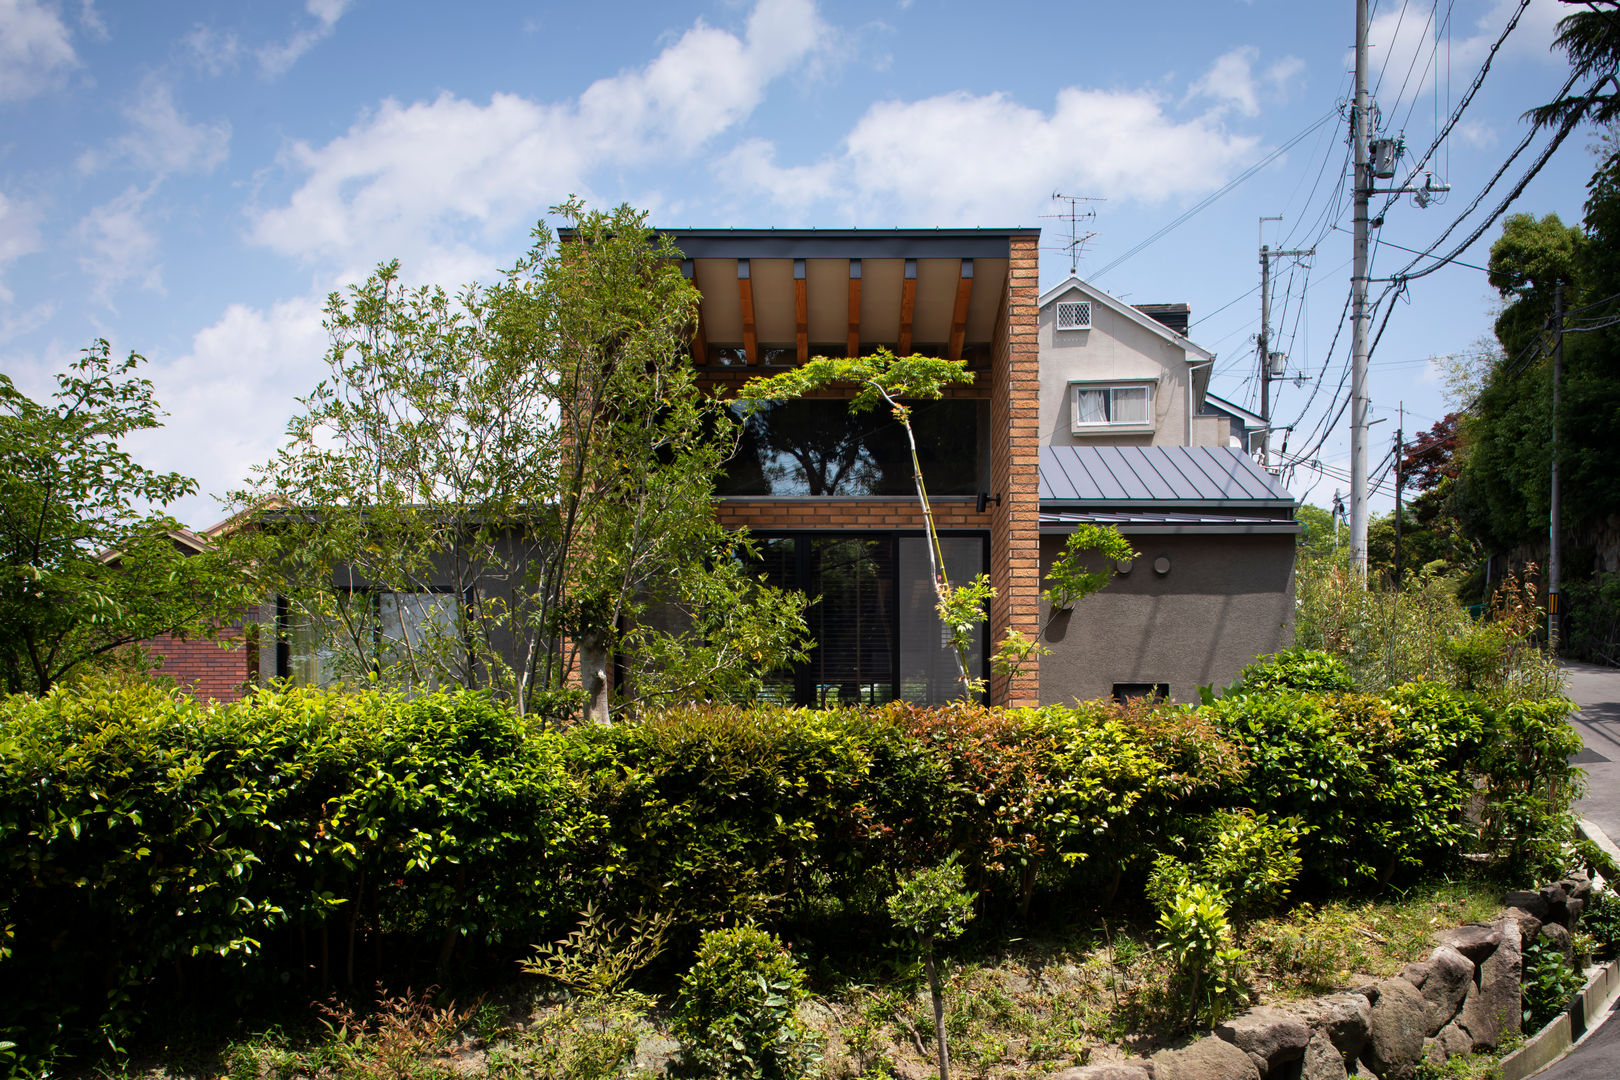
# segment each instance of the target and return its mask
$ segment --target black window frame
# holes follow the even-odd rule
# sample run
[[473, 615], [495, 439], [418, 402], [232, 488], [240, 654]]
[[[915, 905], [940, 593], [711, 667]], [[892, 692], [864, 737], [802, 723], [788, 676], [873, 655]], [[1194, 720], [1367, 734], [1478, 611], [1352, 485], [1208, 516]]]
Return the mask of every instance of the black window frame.
[[[883, 540], [889, 542], [891, 563], [896, 569], [888, 585], [890, 611], [894, 613], [889, 629], [890, 682], [894, 695], [889, 701], [901, 700], [900, 606], [902, 581], [898, 572], [901, 539], [928, 537], [924, 529], [887, 530], [883, 529], [813, 529], [807, 530], [756, 528], [751, 530], [752, 538], [762, 541], [781, 539], [794, 539], [794, 582], [787, 586], [809, 593], [807, 586], [812, 577], [811, 541], [864, 540]], [[813, 663], [807, 661], [793, 666], [794, 703], [801, 706], [816, 707]], [[990, 529], [953, 529], [940, 531], [940, 539], [972, 538], [982, 540], [980, 573], [989, 574], [992, 562], [991, 551], [993, 540]], [[987, 687], [974, 698], [981, 704], [987, 703], [993, 644], [990, 638], [991, 618], [986, 614], [986, 645], [979, 675]]]

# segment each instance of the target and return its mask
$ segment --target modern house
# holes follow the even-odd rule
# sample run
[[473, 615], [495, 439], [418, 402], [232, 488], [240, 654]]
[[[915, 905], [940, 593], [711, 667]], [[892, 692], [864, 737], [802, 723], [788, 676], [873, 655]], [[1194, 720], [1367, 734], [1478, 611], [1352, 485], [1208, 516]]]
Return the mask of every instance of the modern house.
[[[1018, 706], [1157, 691], [1186, 701], [1203, 682], [1224, 683], [1256, 655], [1286, 646], [1291, 634], [1294, 501], [1232, 441], [1247, 438], [1250, 420], [1208, 397], [1213, 354], [1188, 340], [1186, 304], [1128, 305], [1074, 276], [1040, 296], [1036, 229], [687, 229], [668, 232], [702, 298], [691, 353], [703, 386], [732, 394], [747, 380], [823, 356], [858, 356], [879, 348], [964, 361], [974, 378], [936, 401], [915, 403], [913, 421], [948, 574], [955, 584], [985, 572], [996, 590], [972, 660], [991, 704]], [[942, 702], [959, 694], [954, 655], [942, 641], [924, 529], [903, 431], [885, 411], [851, 414], [850, 388], [770, 406], [751, 413], [715, 503], [722, 523], [747, 527], [759, 540], [767, 579], [814, 597], [808, 616], [816, 643], [808, 662], [771, 680], [774, 698], [811, 705]], [[1108, 588], [1070, 616], [1043, 611], [1041, 578], [1076, 522], [1115, 524], [1142, 554]], [[987, 649], [1010, 628], [1034, 637], [1045, 625], [1050, 652], [1009, 679], [991, 673]]]

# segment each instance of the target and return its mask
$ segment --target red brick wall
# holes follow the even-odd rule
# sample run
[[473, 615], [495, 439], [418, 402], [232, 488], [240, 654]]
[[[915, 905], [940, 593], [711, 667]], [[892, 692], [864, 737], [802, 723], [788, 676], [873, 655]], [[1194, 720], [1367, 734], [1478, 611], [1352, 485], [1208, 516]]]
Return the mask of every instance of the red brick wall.
[[[746, 527], [755, 532], [810, 529], [887, 531], [901, 529], [924, 529], [924, 522], [920, 506], [914, 497], [861, 498], [727, 499], [717, 503], [717, 516], [727, 528]], [[937, 529], [944, 531], [990, 528], [991, 514], [977, 514], [975, 497], [931, 497]]]
[[256, 676], [257, 651], [251, 643], [244, 642], [242, 629], [233, 627], [222, 631], [217, 639], [197, 638], [181, 638], [165, 635], [142, 642], [150, 655], [160, 661], [158, 672], [175, 680], [180, 689], [199, 698], [227, 702], [239, 700]]
[[[1036, 237], [1013, 238], [1009, 276], [994, 346], [991, 405], [991, 494], [1001, 494], [1000, 506], [992, 505], [991, 580], [997, 594], [991, 606], [991, 643], [998, 641], [1010, 626], [1033, 638], [1039, 628], [1039, 366], [1037, 336], [1038, 273]], [[1039, 689], [1038, 658], [1032, 658], [1015, 680], [992, 676], [989, 698], [993, 704], [1012, 706], [1037, 705]]]

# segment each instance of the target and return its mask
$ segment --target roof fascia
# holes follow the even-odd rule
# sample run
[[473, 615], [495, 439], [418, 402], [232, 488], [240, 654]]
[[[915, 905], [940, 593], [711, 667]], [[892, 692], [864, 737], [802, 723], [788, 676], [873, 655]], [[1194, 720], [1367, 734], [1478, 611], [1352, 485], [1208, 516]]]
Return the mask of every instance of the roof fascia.
[[1065, 292], [1076, 287], [1106, 306], [1198, 358], [1195, 362], [1190, 356], [1186, 358], [1189, 363], [1207, 362], [1215, 359], [1215, 354], [1207, 350], [1131, 306], [1081, 279], [1072, 275], [1039, 297], [1038, 307], [1043, 309]]

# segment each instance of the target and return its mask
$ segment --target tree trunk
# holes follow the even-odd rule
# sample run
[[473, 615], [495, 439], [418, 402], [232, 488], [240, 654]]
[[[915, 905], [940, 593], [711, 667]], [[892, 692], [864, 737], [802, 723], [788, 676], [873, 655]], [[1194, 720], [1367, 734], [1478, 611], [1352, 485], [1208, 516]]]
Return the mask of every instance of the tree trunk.
[[949, 1080], [949, 1055], [944, 1020], [944, 1005], [943, 990], [931, 945], [924, 951], [924, 962], [931, 992], [940, 1080]]
[[585, 708], [585, 720], [604, 725], [611, 723], [609, 704], [610, 681], [608, 672], [609, 660], [604, 636], [597, 633], [581, 634], [578, 644], [582, 685], [588, 696]]

